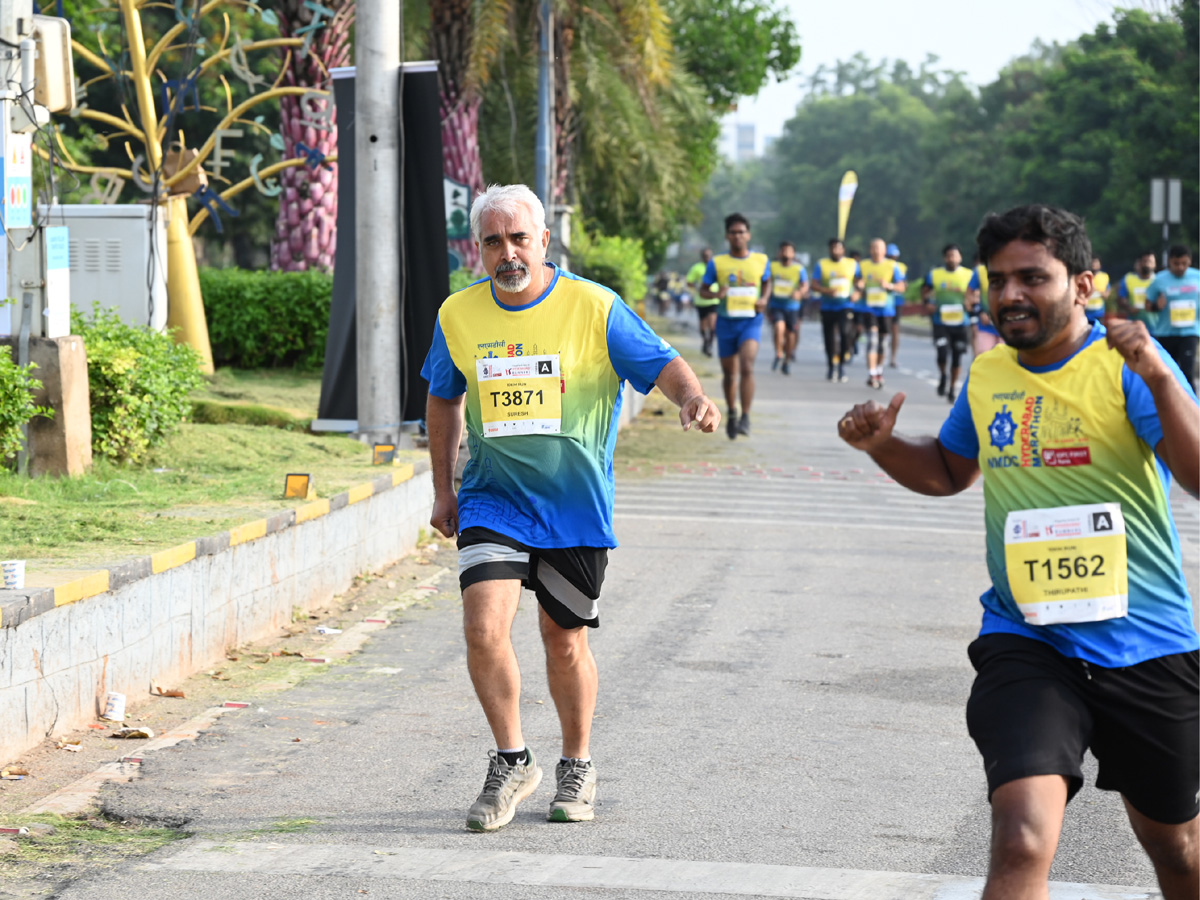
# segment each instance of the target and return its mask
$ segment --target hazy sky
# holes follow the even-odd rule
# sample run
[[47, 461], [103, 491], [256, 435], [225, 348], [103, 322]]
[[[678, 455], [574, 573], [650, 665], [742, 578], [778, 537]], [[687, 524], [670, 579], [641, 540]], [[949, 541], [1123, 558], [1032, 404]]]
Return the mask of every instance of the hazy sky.
[[1035, 40], [1065, 42], [1093, 29], [1100, 21], [1110, 20], [1114, 6], [1160, 8], [1161, 0], [990, 0], [848, 0], [839, 4], [822, 0], [776, 0], [777, 5], [789, 9], [798, 29], [802, 47], [801, 63], [786, 82], [769, 84], [756, 98], [740, 102], [739, 109], [724, 120], [723, 152], [732, 157], [734, 123], [751, 122], [756, 125], [757, 150], [761, 154], [764, 136], [779, 135], [802, 97], [801, 80], [821, 65], [831, 65], [860, 51], [873, 60], [902, 58], [915, 67], [931, 52], [940, 57], [940, 67], [964, 72], [967, 79], [978, 86], [991, 82], [1006, 63], [1027, 51]]

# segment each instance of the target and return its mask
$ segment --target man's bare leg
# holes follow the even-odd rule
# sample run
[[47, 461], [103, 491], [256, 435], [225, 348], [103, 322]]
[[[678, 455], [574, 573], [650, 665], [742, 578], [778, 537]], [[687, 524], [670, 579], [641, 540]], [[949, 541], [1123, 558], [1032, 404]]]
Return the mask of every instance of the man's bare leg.
[[1125, 804], [1132, 828], [1154, 865], [1164, 900], [1193, 900], [1200, 895], [1200, 820], [1195, 818], [1183, 824], [1170, 825], [1157, 822], [1144, 816], [1125, 799]]
[[755, 340], [747, 340], [741, 344], [738, 350], [736, 360], [739, 368], [741, 409], [742, 415], [748, 414], [752, 404], [755, 392], [755, 380], [753, 368], [759, 348], [759, 342]]
[[992, 794], [992, 823], [991, 856], [987, 881], [981, 900], [1048, 900], [1049, 871], [1057, 847], [1067, 800], [1067, 780], [1061, 775], [1044, 775], [1018, 779], [1000, 786]]
[[520, 580], [490, 580], [469, 585], [463, 592], [464, 626], [469, 674], [495, 740], [498, 749], [515, 750], [524, 746], [520, 717], [520, 671], [511, 639], [511, 626], [517, 610], [521, 587]]
[[540, 627], [546, 654], [547, 674], [550, 692], [558, 714], [562, 731], [562, 755], [567, 758], [586, 759], [590, 756], [590, 733], [595, 710], [598, 687], [597, 667], [588, 642], [588, 627], [563, 629], [539, 606]]

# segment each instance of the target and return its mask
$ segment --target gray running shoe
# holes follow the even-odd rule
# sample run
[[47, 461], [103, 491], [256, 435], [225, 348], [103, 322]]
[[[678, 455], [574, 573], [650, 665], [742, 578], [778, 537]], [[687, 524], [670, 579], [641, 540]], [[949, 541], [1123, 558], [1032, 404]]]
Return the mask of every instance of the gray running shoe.
[[536, 762], [532, 750], [526, 748], [527, 760], [525, 764], [509, 765], [494, 751], [489, 751], [490, 760], [484, 787], [469, 811], [466, 824], [468, 830], [484, 832], [497, 830], [511, 821], [518, 805], [536, 789], [542, 779], [542, 771]]
[[570, 822], [589, 821], [594, 818], [594, 808], [597, 786], [596, 768], [592, 762], [571, 759], [560, 761], [556, 767], [557, 793], [549, 808], [548, 820], [555, 822]]
[[743, 413], [738, 422], [737, 429], [738, 433], [745, 436], [749, 436], [751, 431], [750, 426], [750, 419], [747, 413]]

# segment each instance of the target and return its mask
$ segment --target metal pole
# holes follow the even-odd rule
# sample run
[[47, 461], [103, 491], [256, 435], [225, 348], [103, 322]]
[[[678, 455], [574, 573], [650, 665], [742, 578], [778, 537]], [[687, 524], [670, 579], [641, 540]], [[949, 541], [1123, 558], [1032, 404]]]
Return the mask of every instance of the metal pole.
[[397, 0], [357, 0], [355, 63], [356, 267], [357, 435], [367, 443], [395, 443], [399, 436], [401, 416], [401, 258], [399, 210], [401, 183], [399, 134], [401, 49], [400, 45], [401, 5]]
[[553, 88], [553, 16], [550, 0], [541, 0], [539, 12], [540, 31], [538, 93], [538, 118], [536, 140], [536, 192], [544, 205], [548, 218], [553, 216], [552, 206], [553, 164], [554, 93]]

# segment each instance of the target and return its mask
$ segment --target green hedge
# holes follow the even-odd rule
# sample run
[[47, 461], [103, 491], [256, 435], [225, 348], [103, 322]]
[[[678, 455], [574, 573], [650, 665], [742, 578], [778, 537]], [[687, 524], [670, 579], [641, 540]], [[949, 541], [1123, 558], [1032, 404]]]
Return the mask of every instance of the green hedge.
[[634, 306], [644, 298], [647, 291], [647, 269], [643, 244], [639, 239], [609, 236], [585, 232], [582, 228], [577, 228], [572, 235], [571, 260], [573, 270], [584, 277], [615, 290], [629, 305]]
[[288, 272], [250, 271], [233, 268], [229, 269], [201, 269], [199, 274], [215, 364], [239, 368], [294, 367], [305, 369], [318, 369], [323, 365], [332, 291], [332, 274], [324, 271]]
[[120, 462], [141, 463], [152, 447], [159, 445], [179, 427], [191, 410], [189, 394], [203, 383], [198, 356], [190, 347], [177, 343], [168, 335], [122, 322], [115, 311], [103, 309], [96, 303], [89, 320], [74, 310], [72, 314], [72, 333], [82, 336], [86, 347], [91, 407], [93, 454]]
[[52, 416], [53, 410], [34, 404], [32, 392], [42, 388], [41, 382], [30, 374], [35, 365], [31, 363], [24, 367], [18, 366], [8, 348], [0, 346], [0, 463], [6, 463], [16, 456], [22, 445], [22, 427], [36, 416]]

